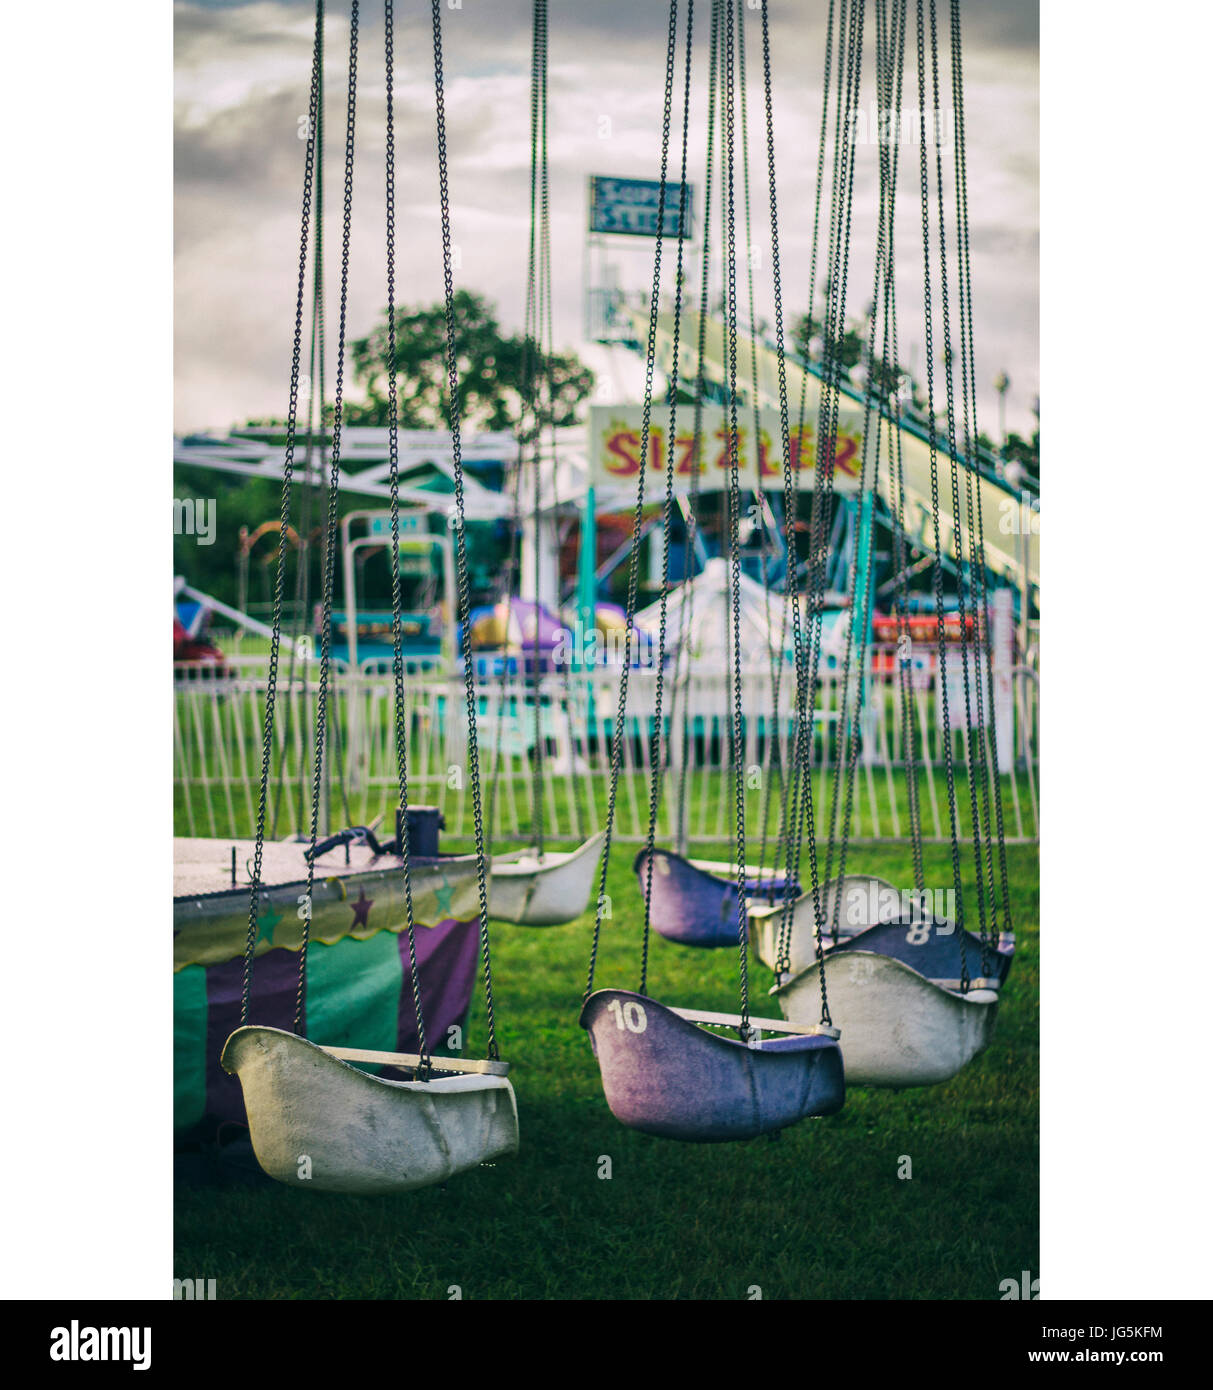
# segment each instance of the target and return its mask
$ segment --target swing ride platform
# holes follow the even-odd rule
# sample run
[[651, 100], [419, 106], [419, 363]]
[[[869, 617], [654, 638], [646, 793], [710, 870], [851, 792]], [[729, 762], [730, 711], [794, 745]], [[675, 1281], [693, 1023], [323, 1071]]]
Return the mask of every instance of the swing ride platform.
[[[181, 838], [174, 840], [174, 1126], [179, 1139], [209, 1138], [224, 1122], [247, 1123], [240, 1083], [218, 1064], [225, 1040], [239, 1026], [254, 840]], [[392, 854], [376, 856], [366, 844], [349, 845], [316, 857], [306, 975], [307, 1029], [333, 1046], [350, 1043], [391, 1052], [411, 1052], [417, 1044], [400, 858]], [[412, 857], [411, 872], [418, 963], [428, 1034], [435, 1041], [462, 1040], [478, 962], [478, 900], [475, 855]], [[290, 1031], [294, 1026], [307, 872], [303, 843], [266, 842], [249, 1012], [259, 1023]]]

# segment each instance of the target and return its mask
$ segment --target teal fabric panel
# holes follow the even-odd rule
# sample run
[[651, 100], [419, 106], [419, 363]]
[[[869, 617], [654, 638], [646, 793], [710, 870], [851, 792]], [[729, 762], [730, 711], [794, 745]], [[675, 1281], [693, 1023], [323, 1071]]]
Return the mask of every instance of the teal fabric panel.
[[403, 975], [397, 939], [393, 932], [383, 931], [366, 940], [345, 938], [332, 945], [313, 943], [308, 950], [306, 1015], [308, 1038], [321, 1045], [358, 1047], [367, 1049], [393, 1051], [397, 1048], [398, 1019]]
[[202, 1120], [206, 1107], [208, 997], [205, 966], [194, 964], [185, 967], [173, 975], [174, 1001], [174, 1128], [181, 1131]]

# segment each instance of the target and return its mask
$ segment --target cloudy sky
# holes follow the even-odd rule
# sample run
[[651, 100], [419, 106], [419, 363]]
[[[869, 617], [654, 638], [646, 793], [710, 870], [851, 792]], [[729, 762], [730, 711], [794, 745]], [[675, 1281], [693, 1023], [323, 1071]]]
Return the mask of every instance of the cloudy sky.
[[[292, 331], [303, 154], [298, 125], [307, 108], [313, 12], [310, 0], [179, 0], [175, 7], [176, 187], [175, 424], [178, 431], [228, 427], [248, 417], [285, 412]], [[1009, 373], [1008, 425], [1027, 431], [1038, 386], [1038, 21], [1036, 0], [962, 0], [975, 331], [981, 422], [994, 433], [997, 403], [991, 382], [1000, 368]], [[549, 0], [549, 44], [555, 331], [558, 346], [576, 348], [582, 340], [582, 278], [587, 174], [657, 176], [668, 5], [665, 0]], [[488, 294], [508, 327], [521, 327], [527, 238], [530, 0], [445, 0], [443, 13], [453, 238], [461, 253], [457, 284]], [[780, 233], [788, 318], [806, 306], [826, 0], [770, 0]], [[430, 303], [442, 297], [429, 6], [427, 0], [396, 0], [397, 295], [400, 302]], [[383, 210], [383, 6], [370, 0], [360, 22], [358, 127], [349, 315], [352, 336], [369, 330], [385, 304]], [[326, 219], [331, 349], [335, 338], [341, 163], [348, 47], [348, 3], [328, 5]], [[902, 358], [921, 377], [924, 361], [917, 146], [903, 148], [898, 220], [898, 287]], [[870, 297], [875, 233], [876, 148], [864, 146], [857, 164], [849, 307], [858, 313]], [[691, 181], [702, 190], [706, 109], [708, 4], [698, 0], [691, 119]], [[758, 16], [749, 13], [750, 135], [755, 208], [766, 208]], [[617, 256], [623, 282], [639, 288], [651, 276], [651, 243], [636, 242]], [[756, 286], [759, 316], [772, 316], [769, 258], [763, 259]], [[903, 106], [916, 105], [912, 13]], [[756, 217], [755, 240], [767, 245], [766, 215]], [[873, 91], [869, 50], [862, 109]]]

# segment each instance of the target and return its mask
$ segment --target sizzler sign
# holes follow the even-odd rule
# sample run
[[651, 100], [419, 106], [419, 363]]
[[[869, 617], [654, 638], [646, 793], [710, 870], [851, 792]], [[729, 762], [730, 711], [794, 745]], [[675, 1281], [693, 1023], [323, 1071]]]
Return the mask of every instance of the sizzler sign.
[[[673, 457], [675, 492], [687, 493], [697, 472], [699, 491], [717, 491], [729, 488], [734, 470], [741, 489], [781, 491], [784, 484], [782, 423], [778, 410], [762, 410], [759, 415], [756, 434], [753, 409], [738, 410], [735, 458], [728, 419], [722, 406], [705, 406], [701, 411], [698, 451], [696, 445], [694, 405], [677, 407]], [[590, 407], [591, 470], [596, 485], [633, 483], [640, 472], [644, 414], [642, 406]], [[858, 490], [862, 461], [862, 422], [843, 421], [837, 426], [834, 455], [834, 488], [844, 492]], [[818, 456], [816, 423], [790, 424], [788, 444], [791, 466], [803, 488], [813, 488]], [[664, 478], [668, 455], [669, 408], [656, 405], [652, 411], [647, 448], [647, 476]]]

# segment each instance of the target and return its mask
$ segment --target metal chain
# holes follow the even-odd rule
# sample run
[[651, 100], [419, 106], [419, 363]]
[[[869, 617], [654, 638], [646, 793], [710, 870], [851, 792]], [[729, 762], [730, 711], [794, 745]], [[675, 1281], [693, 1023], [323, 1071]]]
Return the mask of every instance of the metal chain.
[[745, 845], [745, 781], [740, 626], [740, 470], [737, 392], [737, 282], [736, 268], [734, 87], [736, 83], [735, 32], [740, 21], [729, 4], [725, 30], [724, 124], [726, 159], [724, 187], [726, 195], [726, 267], [725, 338], [727, 377], [728, 524], [730, 553], [729, 596], [731, 613], [732, 753], [734, 781], [734, 851], [736, 855], [736, 876], [741, 1033], [747, 1035], [749, 1024]]
[[[556, 542], [559, 549], [559, 456], [556, 420], [556, 394], [553, 387], [552, 368], [555, 352], [548, 147], [548, 76], [546, 0], [543, 0], [542, 61], [539, 70], [539, 182], [540, 192], [539, 307], [537, 321], [545, 336], [539, 342], [546, 398], [546, 415], [549, 434], [551, 462], [551, 494], [549, 508], [554, 520]], [[582, 839], [588, 834], [589, 819], [584, 780], [577, 776], [574, 760], [577, 740], [573, 714], [573, 691], [570, 660], [559, 662], [562, 705], [569, 750], [573, 808], [577, 836]], [[557, 610], [561, 604], [557, 589]]]
[[[540, 278], [547, 345], [541, 343], [548, 408], [547, 412], [551, 455], [551, 510], [556, 528], [557, 545], [559, 548], [559, 462], [556, 417], [556, 397], [553, 389], [551, 367], [555, 352], [551, 241], [550, 188], [548, 157], [548, 77], [546, 4], [544, 0], [543, 59], [540, 75], [540, 205]], [[581, 840], [589, 833], [589, 816], [586, 800], [585, 779], [578, 776], [575, 763], [576, 733], [573, 715], [573, 692], [570, 660], [560, 662], [562, 696], [568, 742], [576, 833]]]
[[[300, 519], [297, 531], [299, 542], [296, 565], [295, 602], [296, 613], [289, 650], [283, 728], [283, 748], [291, 746], [296, 658], [302, 666], [300, 705], [307, 699], [307, 655], [298, 653], [299, 641], [305, 632], [308, 593], [313, 461], [315, 433], [314, 424], [317, 377], [317, 355], [323, 340], [323, 179], [324, 141], [323, 34], [318, 88], [313, 192], [314, 206], [314, 239], [312, 285], [312, 301], [308, 363], [308, 395], [305, 415], [307, 435], [304, 469], [304, 485], [301, 491]], [[269, 833], [270, 840], [277, 840], [280, 811], [286, 796], [287, 759], [283, 756], [279, 761]], [[298, 809], [297, 826], [302, 827], [306, 815], [305, 792], [301, 781], [298, 787]], [[321, 384], [320, 407], [323, 416], [323, 389]], [[280, 533], [279, 542], [283, 546], [287, 538]]]
[[[792, 468], [784, 328], [781, 264], [778, 221], [768, 9], [764, 1], [762, 12], [763, 83], [770, 213], [777, 363], [787, 555], [783, 630], [780, 643], [779, 666], [781, 671], [786, 657], [786, 627], [789, 608], [793, 613], [798, 677], [797, 699], [803, 695], [803, 681], [799, 679], [803, 670], [795, 539], [795, 521], [798, 504], [798, 469]], [[781, 941], [776, 966], [777, 975], [787, 974], [790, 966], [788, 942]], [[791, 829], [786, 818], [786, 788], [790, 779], [785, 775], [781, 809], [781, 833], [786, 837]], [[790, 880], [784, 884], [784, 903], [791, 901], [792, 888]], [[775, 719], [779, 719], [778, 685], [775, 700]], [[831, 0], [830, 25], [832, 30], [833, 0]], [[824, 98], [828, 102], [828, 85]]]
[[[520, 691], [530, 688], [533, 717], [533, 749], [531, 773], [530, 837], [537, 858], [542, 860], [542, 780], [540, 768], [540, 723], [538, 677], [539, 522], [540, 518], [539, 471], [539, 416], [538, 385], [540, 348], [538, 322], [537, 245], [537, 198], [540, 79], [539, 72], [544, 47], [542, 0], [534, 0], [532, 11], [532, 51], [530, 97], [530, 154], [529, 229], [525, 308], [524, 312], [523, 399], [515, 491], [515, 531], [521, 531], [521, 485], [529, 446], [533, 482], [532, 497], [534, 604], [535, 632], [529, 669], [527, 663], [525, 630], [521, 617], [521, 581], [519, 585], [519, 618], [520, 634], [518, 683]], [[513, 613], [513, 596], [511, 591], [507, 616], [507, 636]], [[495, 787], [489, 793], [495, 798]]]
[[[828, 123], [828, 116], [833, 47], [835, 0], [829, 0], [827, 15], [823, 83], [822, 113], [818, 138], [818, 153], [815, 188], [814, 213], [808, 292], [808, 315], [810, 338], [812, 335], [812, 311], [817, 292], [816, 279], [819, 239], [819, 229]], [[798, 415], [798, 439], [802, 439], [805, 420], [808, 371], [807, 362], [802, 373]], [[839, 70], [841, 74], [841, 35], [840, 31]], [[824, 327], [824, 311], [822, 322]]]
[[[807, 705], [801, 723], [800, 765], [798, 774], [803, 787], [803, 810], [808, 838], [817, 959], [820, 965], [823, 957], [821, 893], [816, 844], [816, 820], [811, 779], [812, 725], [809, 711], [815, 711], [830, 516], [832, 509], [841, 363], [838, 350], [842, 334], [849, 256], [854, 164], [849, 142], [841, 140], [841, 111], [856, 109], [862, 50], [862, 6], [852, 5], [850, 17], [843, 13], [840, 26], [845, 34], [845, 65], [840, 57], [835, 137], [838, 148], [830, 223], [830, 271], [824, 322], [825, 362], [819, 411], [818, 450], [812, 513], [808, 592], [809, 619], [802, 700]], [[790, 942], [791, 901], [786, 895], [781, 931]], [[796, 839], [794, 876], [799, 877], [800, 838]], [[824, 994], [824, 969], [819, 973]], [[823, 1012], [829, 1013], [823, 998]]]
[[[689, 754], [691, 739], [689, 688], [691, 661], [690, 644], [693, 634], [694, 590], [691, 584], [694, 550], [698, 535], [698, 507], [700, 486], [703, 410], [706, 387], [705, 347], [710, 283], [711, 220], [713, 149], [717, 88], [718, 43], [722, 0], [712, 0], [709, 46], [709, 80], [705, 169], [704, 219], [697, 339], [697, 368], [691, 460], [692, 468], [686, 514], [686, 539], [684, 563], [684, 588], [680, 616], [680, 636], [674, 687], [675, 700], [679, 686], [677, 672], [685, 656], [687, 689], [683, 701], [682, 760], [680, 765], [677, 808], [678, 824], [677, 844], [680, 848], [687, 839]], [[671, 706], [671, 728], [676, 712]]]
[[457, 584], [464, 668], [469, 770], [474, 816], [481, 953], [486, 1001], [489, 1059], [499, 1058], [492, 991], [491, 957], [488, 930], [488, 896], [479, 757], [474, 668], [470, 646], [470, 609], [465, 520], [464, 475], [461, 453], [460, 410], [456, 339], [441, 30], [441, 1], [431, 0], [433, 40], [439, 185], [443, 255], [449, 423], [451, 432], [454, 480]]
[[[930, 31], [935, 160], [940, 254], [941, 321], [943, 330], [947, 436], [951, 503], [955, 520], [953, 535], [956, 568], [965, 720], [966, 780], [969, 797], [975, 871], [975, 886], [979, 918], [983, 977], [990, 973], [990, 948], [983, 877], [974, 734], [968, 651], [968, 636], [973, 595], [972, 570], [967, 573], [962, 536], [954, 381], [954, 355], [952, 347], [945, 206], [941, 146], [938, 133], [941, 128], [936, 11], [936, 0], [930, 0]], [[938, 616], [942, 627], [942, 611]]]
[[315, 23], [302, 203], [298, 279], [280, 513], [280, 547], [273, 597], [272, 630], [262, 740], [262, 754], [256, 832], [243, 970], [240, 1019], [242, 1026], [248, 1025], [252, 975], [262, 883], [261, 879], [281, 632], [285, 570], [285, 532], [289, 524], [296, 430], [309, 230], [315, 156], [320, 73], [322, 64], [323, 4], [318, 2]]
[[330, 663], [332, 596], [334, 581], [339, 486], [344, 374], [355, 141], [358, 21], [359, 13], [358, 0], [353, 0], [351, 8], [347, 100], [339, 319], [333, 429], [324, 535], [324, 558], [321, 631], [321, 650], [313, 758], [312, 795], [305, 905], [300, 952], [294, 1026], [297, 1033], [302, 1029], [315, 868], [315, 856], [327, 734], [327, 703]]
[[686, 186], [689, 133], [690, 86], [694, 12], [694, 0], [688, 0], [686, 38], [681, 156], [679, 183], [679, 213], [676, 260], [674, 317], [672, 337], [672, 362], [667, 385], [670, 413], [666, 444], [665, 491], [662, 514], [662, 556], [658, 646], [655, 683], [655, 707], [650, 743], [650, 790], [646, 845], [646, 876], [644, 894], [644, 917], [639, 993], [646, 993], [651, 921], [651, 894], [657, 818], [662, 793], [664, 748], [663, 697], [669, 579], [669, 548], [673, 506], [677, 419], [686, 210]]
[[[803, 649], [798, 595], [799, 569], [796, 529], [799, 514], [800, 474], [803, 461], [808, 368], [807, 361], [802, 370], [797, 429], [797, 467], [785, 476], [784, 501], [788, 569], [789, 605], [791, 610], [797, 686], [795, 697], [794, 732], [789, 772], [781, 791], [780, 826], [786, 864], [782, 914], [777, 946], [776, 977], [783, 978], [790, 972], [791, 906], [795, 880], [789, 870], [794, 858], [799, 862], [799, 848], [793, 855], [792, 842], [793, 827], [800, 826], [799, 775], [804, 708], [802, 687], [806, 655]], [[830, 0], [828, 8], [815, 192], [815, 204], [808, 295], [808, 315], [811, 328], [815, 288], [830, 94], [835, 18], [835, 0]], [[840, 15], [839, 74], [842, 69]], [[818, 497], [814, 491], [812, 508], [815, 512]], [[786, 627], [781, 644], [786, 646]]]
[[[519, 540], [522, 525], [521, 489], [525, 463], [526, 419], [534, 414], [536, 267], [536, 187], [538, 172], [537, 146], [539, 126], [540, 0], [534, 0], [532, 8], [532, 34], [530, 92], [530, 225], [525, 295], [521, 405], [518, 434], [518, 447], [511, 488], [512, 501], [510, 534], [503, 588], [505, 612], [505, 635], [498, 686], [498, 715], [495, 725], [493, 772], [488, 785], [487, 830], [490, 846], [495, 835], [497, 787], [502, 778], [501, 770], [509, 677], [509, 632], [514, 612], [515, 589], [521, 598]], [[523, 665], [518, 673], [520, 686], [525, 683], [525, 646], [520, 643], [520, 655]], [[532, 785], [532, 808], [536, 802]]]
[[[853, 80], [854, 46], [854, 16], [844, 4], [839, 13], [838, 56], [832, 166], [833, 185], [827, 234], [827, 276], [821, 328], [824, 370], [818, 410], [819, 424], [828, 406], [831, 383], [828, 369], [833, 365], [829, 349], [838, 257], [841, 210], [838, 190], [844, 186], [846, 146], [843, 139], [843, 111], [847, 110]], [[815, 483], [810, 506], [810, 552], [806, 575], [806, 593], [815, 589], [817, 568], [825, 565], [824, 538], [828, 532], [825, 520], [832, 505], [832, 494]], [[830, 37], [827, 33], [826, 87], [823, 95], [822, 142], [819, 148], [818, 207], [815, 213], [815, 227], [809, 289], [810, 325], [816, 272], [817, 238], [816, 218], [819, 211], [825, 128], [827, 124]], [[798, 745], [798, 759], [793, 775], [797, 792], [801, 783], [800, 758], [812, 758], [812, 725], [804, 730], [808, 745]], [[807, 375], [802, 377], [798, 437], [803, 441]], [[787, 935], [790, 951], [791, 910], [789, 897], [785, 904], [781, 935]], [[798, 796], [792, 798], [796, 817], [804, 817], [804, 804]], [[800, 845], [798, 841], [793, 856], [799, 876]], [[789, 828], [795, 823], [799, 834], [800, 819], [789, 820]], [[805, 650], [806, 669], [810, 658]], [[816, 690], [815, 678], [809, 689]]]
[[394, 91], [394, 0], [384, 0], [386, 109], [385, 180], [388, 344], [389, 450], [389, 473], [392, 549], [392, 610], [394, 714], [400, 831], [399, 851], [401, 856], [410, 973], [420, 1061], [418, 1079], [427, 1080], [430, 1069], [417, 955], [408, 822], [408, 725], [406, 720], [403, 673], [402, 612], [400, 561], [398, 406], [395, 283], [395, 186]]
[[623, 743], [627, 735], [625, 722], [633, 639], [633, 625], [638, 587], [639, 545], [642, 526], [652, 404], [669, 146], [669, 141], [676, 48], [678, 0], [670, 0], [665, 74], [661, 150], [660, 181], [646, 357], [645, 380], [636, 503], [633, 514], [632, 540], [627, 589], [625, 654], [620, 676], [618, 699], [611, 743], [610, 777], [604, 845], [600, 868], [590, 959], [583, 1003], [591, 995], [606, 901], [606, 883], [611, 850]]
[[509, 632], [514, 610], [514, 597], [516, 589], [520, 592], [519, 536], [521, 529], [521, 492], [525, 451], [525, 423], [530, 403], [533, 343], [531, 329], [535, 288], [534, 249], [535, 156], [538, 94], [537, 66], [539, 53], [538, 34], [538, 5], [532, 11], [532, 48], [530, 97], [531, 165], [530, 217], [531, 223], [524, 318], [523, 361], [523, 389], [518, 432], [518, 446], [511, 487], [511, 521], [505, 573], [501, 589], [505, 610], [505, 631], [498, 686], [498, 708], [495, 726], [493, 773], [488, 786], [487, 829], [490, 845], [496, 833], [496, 799], [498, 783], [502, 780], [501, 767], [503, 753], [509, 673]]
[[[543, 753], [539, 627], [541, 576], [541, 462], [542, 412], [540, 382], [547, 369], [542, 342], [542, 283], [532, 297], [534, 321], [533, 326], [538, 370], [532, 377], [532, 425], [534, 432], [532, 444], [533, 490], [532, 498], [534, 607], [534, 626], [531, 665], [531, 684], [533, 707], [532, 803], [532, 840], [537, 860], [542, 863], [544, 856]], [[543, 75], [546, 71], [546, 0], [535, 0], [535, 53], [537, 69], [533, 76], [537, 89], [532, 96], [533, 115], [537, 102], [546, 100]], [[536, 165], [533, 128], [532, 135], [530, 274], [533, 284], [535, 279], [536, 227], [535, 203]], [[522, 646], [525, 661], [525, 637]]]
[[[830, 1023], [825, 981], [821, 889], [816, 842], [816, 820], [811, 775], [812, 733], [809, 711], [815, 711], [826, 569], [828, 524], [832, 507], [841, 364], [838, 349], [842, 334], [849, 263], [851, 213], [854, 182], [854, 158], [847, 141], [837, 160], [831, 212], [831, 269], [824, 330], [825, 353], [818, 429], [808, 594], [807, 670], [798, 681], [799, 776], [810, 865], [816, 952], [822, 996], [822, 1023]], [[846, 37], [845, 92], [840, 64], [840, 100], [848, 111], [858, 109], [861, 76], [863, 0], [854, 0], [849, 21], [843, 16]], [[790, 836], [789, 876], [799, 877], [801, 833]], [[785, 894], [781, 936], [790, 942], [792, 904], [790, 892]]]
[[[785, 781], [778, 731], [782, 669], [785, 662], [783, 641], [777, 651], [771, 644], [770, 633], [772, 626], [770, 559], [772, 531], [768, 530], [766, 519], [768, 504], [760, 479], [754, 491], [754, 503], [762, 530], [760, 562], [767, 628], [767, 657], [772, 699], [770, 721], [766, 734], [765, 762], [760, 813], [760, 847], [757, 862], [760, 876], [765, 874], [769, 836], [770, 811], [777, 772], [782, 785]], [[738, 0], [738, 63], [741, 129], [743, 199], [744, 213], [747, 292], [750, 329], [750, 370], [755, 452], [761, 457], [762, 438], [758, 358], [758, 340], [755, 307], [754, 267], [750, 173], [748, 152], [749, 142], [744, 16], [744, 0]], [[787, 600], [785, 583], [782, 617], [786, 640]]]
[[[980, 767], [981, 833], [985, 851], [991, 936], [997, 914], [991, 815], [990, 767], [988, 762], [982, 664], [984, 655], [987, 666], [991, 655], [987, 627], [984, 558], [980, 570], [974, 516], [975, 508], [973, 475], [977, 465], [973, 423], [976, 418], [975, 383], [970, 370], [970, 341], [966, 331], [968, 313], [965, 248], [962, 238], [962, 201], [959, 138], [953, 140], [955, 163], [956, 238], [958, 251], [958, 305], [963, 423], [965, 496], [969, 553], [968, 562], [970, 604], [973, 618], [974, 670], [976, 721], [969, 731], [969, 782], [978, 777], [974, 757], [975, 743]], [[950, 49], [954, 110], [957, 80], [956, 26], [959, 16], [953, 12], [950, 33]], [[988, 969], [986, 920], [982, 913], [983, 975]], [[978, 877], [980, 885], [981, 869], [979, 852]], [[957, 545], [960, 549], [960, 532], [957, 528]], [[974, 817], [974, 834], [978, 827]], [[976, 490], [980, 497], [980, 481]]]
[[[869, 541], [860, 603], [859, 544], [853, 545], [848, 572], [848, 622], [842, 667], [845, 743], [845, 773], [842, 752], [835, 762], [826, 876], [826, 884], [836, 883], [832, 907], [831, 936], [836, 946], [840, 935], [842, 903], [857, 776], [862, 698], [866, 677], [864, 645], [860, 645], [860, 667], [852, 695], [851, 671], [856, 629], [866, 633], [871, 609], [871, 545]], [[859, 499], [861, 509], [869, 495], [868, 461], [872, 457], [871, 491], [874, 495], [878, 475], [881, 432], [885, 414], [882, 390], [876, 424], [875, 450], [868, 450], [872, 416], [877, 311], [882, 283], [887, 286], [892, 276], [891, 238], [896, 192], [897, 158], [883, 141], [878, 144], [879, 183], [878, 226], [872, 297], [865, 357], [868, 379], [865, 386]], [[877, 0], [877, 98], [888, 111], [891, 74], [885, 74], [883, 63], [884, 0]], [[887, 338], [882, 363], [882, 381], [887, 368]], [[837, 879], [834, 874], [834, 854], [838, 851]]]
[[917, 62], [920, 144], [920, 196], [922, 215], [924, 267], [924, 310], [932, 515], [935, 558], [933, 572], [937, 635], [937, 678], [943, 730], [952, 868], [961, 956], [960, 982], [962, 993], [966, 993], [969, 985], [964, 918], [954, 767], [946, 673], [947, 662], [943, 612], [943, 562], [939, 502], [938, 457], [934, 404], [934, 360], [931, 281], [930, 186], [927, 164], [925, 45], [923, 0], [916, 0], [916, 56]]
[[[951, 30], [953, 97], [956, 131], [954, 144], [962, 288], [962, 328], [967, 317], [967, 331], [962, 334], [967, 350], [973, 417], [973, 440], [979, 439], [976, 399], [976, 371], [973, 341], [973, 323], [965, 131], [961, 23], [958, 0], [951, 0]], [[987, 693], [991, 714], [989, 775], [993, 785], [1004, 930], [1010, 936], [1013, 930], [1010, 902], [1001, 779], [997, 764], [997, 744], [994, 723], [995, 697], [989, 631], [985, 627]], [[982, 495], [979, 482], [976, 488], [976, 554], [982, 621], [986, 625], [988, 616]], [[994, 898], [991, 869], [991, 903]]]
[[[723, 410], [721, 436], [725, 441], [723, 456], [727, 463], [730, 453], [727, 434], [728, 377], [727, 372], [729, 341], [727, 324], [728, 306], [728, 269], [735, 256], [729, 249], [728, 202], [728, 186], [726, 152], [725, 95], [733, 88], [734, 80], [727, 62], [726, 33], [734, 19], [729, 0], [725, 0], [722, 15], [722, 34], [719, 52], [719, 88], [721, 96], [720, 191], [719, 251], [721, 266], [721, 290], [722, 324], [721, 350], [726, 375], [720, 389]], [[731, 634], [732, 613], [728, 598], [730, 579], [725, 580], [725, 601], [721, 606], [722, 648], [724, 659], [722, 678], [722, 696], [728, 703], [733, 684], [733, 646]], [[729, 533], [730, 497], [727, 486], [717, 491], [717, 526], [722, 564], [726, 563], [726, 539]], [[735, 725], [730, 713], [725, 722], [727, 741], [726, 772], [722, 780], [725, 791], [728, 784], [727, 770], [736, 766], [740, 756], [737, 746]], [[730, 814], [735, 822], [735, 807], [731, 805]]]
[[[901, 431], [901, 398], [899, 389], [892, 394], [892, 427], [889, 433], [890, 497], [895, 496], [894, 517], [894, 559], [898, 592], [899, 672], [903, 757], [906, 767], [907, 791], [914, 882], [920, 903], [925, 892], [921, 814], [918, 780], [917, 737], [913, 716], [912, 649], [909, 626], [909, 602], [905, 529], [905, 491]], [[886, 72], [886, 109], [897, 113], [901, 109], [907, 17], [906, 0], [895, 0], [892, 35], [885, 18], [885, 58], [878, 66]], [[890, 271], [885, 280], [883, 309], [885, 354], [882, 364], [882, 391], [888, 388], [889, 363], [898, 366], [898, 342], [895, 267], [893, 206], [889, 206], [888, 263]], [[899, 144], [894, 145], [889, 187], [896, 188]], [[878, 23], [885, 12], [883, 0], [877, 10]]]

